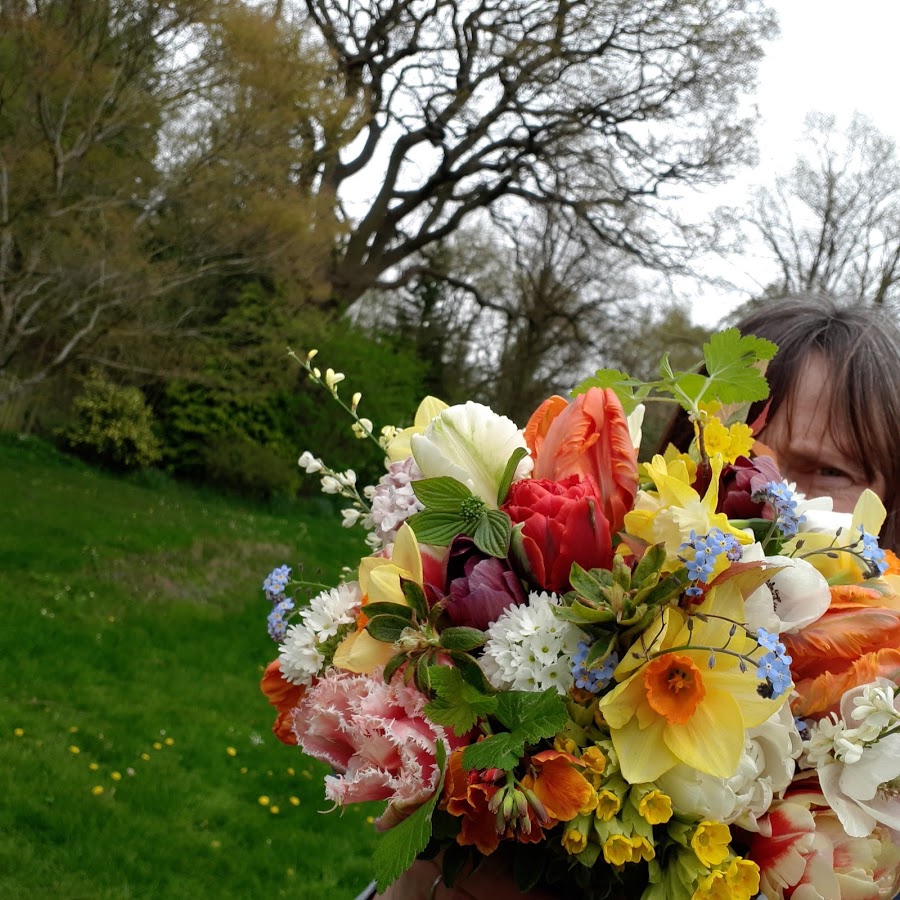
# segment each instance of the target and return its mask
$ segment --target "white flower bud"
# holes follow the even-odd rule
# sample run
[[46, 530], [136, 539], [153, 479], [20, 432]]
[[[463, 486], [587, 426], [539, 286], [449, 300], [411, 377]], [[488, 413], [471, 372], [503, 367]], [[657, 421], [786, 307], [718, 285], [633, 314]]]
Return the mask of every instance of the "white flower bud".
[[307, 362], [311, 362], [311, 361], [318, 353], [318, 349], [311, 349], [307, 354]]
[[311, 371], [312, 375], [315, 379], [321, 379], [321, 372], [317, 367], [313, 367]]
[[302, 468], [309, 474], [317, 473], [323, 469], [323, 465], [322, 461], [314, 457], [310, 451], [304, 451], [298, 459], [298, 465]]
[[324, 493], [331, 494], [337, 494], [341, 492], [342, 486], [340, 482], [334, 477], [330, 475], [324, 475], [321, 480], [321, 488]]
[[343, 527], [348, 528], [352, 527], [356, 525], [361, 515], [360, 510], [353, 508], [341, 509], [341, 514], [343, 519], [342, 523]]
[[362, 395], [359, 391], [353, 394], [351, 402], [351, 409], [355, 412], [362, 398]]
[[345, 486], [356, 486], [357, 477], [355, 471], [351, 469], [348, 469], [339, 477]]
[[336, 394], [336, 385], [345, 379], [345, 374], [336, 372], [332, 369], [328, 368], [325, 375], [325, 381], [327, 386], [332, 392]]

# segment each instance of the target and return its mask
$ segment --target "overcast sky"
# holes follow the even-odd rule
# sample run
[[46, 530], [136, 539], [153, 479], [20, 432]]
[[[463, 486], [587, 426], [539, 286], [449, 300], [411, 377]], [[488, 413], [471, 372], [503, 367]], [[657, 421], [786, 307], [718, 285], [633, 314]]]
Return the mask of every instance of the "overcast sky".
[[[836, 114], [840, 128], [846, 125], [856, 109], [869, 117], [877, 128], [900, 143], [900, 66], [897, 41], [900, 30], [900, 0], [768, 0], [780, 18], [781, 36], [767, 46], [766, 58], [762, 61], [756, 101], [761, 118], [757, 133], [761, 164], [709, 196], [722, 204], [739, 204], [752, 184], [771, 184], [775, 174], [790, 168], [798, 152], [806, 114], [812, 110]], [[726, 308], [731, 309], [747, 295], [722, 296], [720, 292], [710, 292], [697, 298], [693, 317], [706, 324], [716, 324]], [[734, 261], [728, 277], [752, 290], [754, 282], [765, 282], [766, 264], [749, 248], [742, 258]]]

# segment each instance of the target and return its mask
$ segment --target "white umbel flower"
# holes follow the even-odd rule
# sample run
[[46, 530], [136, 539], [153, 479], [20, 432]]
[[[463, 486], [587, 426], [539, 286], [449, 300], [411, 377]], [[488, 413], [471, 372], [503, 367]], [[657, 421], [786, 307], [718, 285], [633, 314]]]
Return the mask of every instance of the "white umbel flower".
[[564, 695], [573, 684], [572, 657], [577, 653], [579, 642], [589, 640], [588, 635], [575, 625], [558, 619], [552, 611], [561, 601], [553, 594], [532, 592], [527, 604], [510, 607], [488, 629], [489, 638], [480, 661], [481, 667], [492, 686], [500, 690], [508, 689], [534, 691], [542, 691], [552, 687]]

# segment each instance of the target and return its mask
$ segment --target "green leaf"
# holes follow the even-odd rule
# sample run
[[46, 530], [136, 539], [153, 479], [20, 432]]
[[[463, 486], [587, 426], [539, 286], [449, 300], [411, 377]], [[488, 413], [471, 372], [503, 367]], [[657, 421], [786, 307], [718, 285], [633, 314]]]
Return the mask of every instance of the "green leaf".
[[398, 616], [381, 615], [373, 617], [364, 627], [372, 637], [384, 643], [394, 643], [400, 636], [405, 629], [410, 627], [410, 622], [406, 619]]
[[597, 638], [590, 648], [584, 663], [586, 669], [595, 668], [600, 668], [602, 663], [608, 658], [615, 646], [616, 640], [616, 635], [609, 635], [604, 633]]
[[518, 763], [524, 751], [524, 740], [514, 734], [505, 732], [493, 735], [477, 743], [467, 746], [463, 752], [462, 763], [465, 769], [477, 769], [496, 768], [508, 771], [514, 768]]
[[423, 622], [427, 620], [428, 616], [428, 604], [422, 587], [412, 580], [401, 577], [400, 582], [401, 589], [407, 602], [417, 618]]
[[404, 652], [396, 655], [385, 665], [382, 676], [385, 683], [389, 683], [391, 679], [398, 669], [408, 658]]
[[382, 894], [389, 885], [408, 869], [418, 854], [427, 846], [432, 830], [431, 817], [442, 792], [445, 774], [446, 760], [446, 750], [442, 740], [435, 743], [437, 765], [440, 773], [436, 789], [431, 798], [398, 825], [384, 833], [376, 847], [373, 859], [378, 891]]
[[457, 735], [461, 735], [473, 728], [478, 721], [493, 713], [497, 705], [496, 696], [484, 694], [465, 681], [458, 669], [445, 666], [432, 666], [430, 673], [431, 686], [437, 696], [425, 706], [425, 711], [431, 720], [446, 727], [452, 728]]
[[509, 551], [510, 539], [512, 528], [510, 518], [500, 510], [488, 510], [477, 523], [472, 536], [477, 547], [485, 553], [495, 557], [502, 558], [506, 557]]
[[654, 385], [630, 377], [623, 372], [613, 369], [598, 369], [595, 374], [582, 382], [571, 391], [572, 397], [585, 393], [592, 387], [603, 389], [612, 389], [621, 403], [626, 414], [630, 414], [643, 399], [647, 397]]
[[527, 448], [519, 447], [514, 450], [509, 459], [505, 468], [499, 485], [497, 499], [497, 505], [500, 506], [505, 500], [517, 468], [519, 463], [528, 453]]
[[689, 581], [687, 570], [684, 566], [670, 574], [646, 593], [641, 591], [635, 599], [639, 599], [648, 606], [660, 605], [682, 591]]
[[470, 655], [466, 653], [457, 651], [449, 651], [450, 657], [462, 675], [463, 679], [482, 693], [488, 693], [492, 690], [476, 660]]
[[712, 335], [703, 349], [705, 362], [709, 379], [704, 398], [716, 398], [724, 404], [751, 402], [764, 399], [768, 396], [768, 386], [764, 376], [754, 363], [771, 359], [777, 351], [777, 346], [770, 341], [748, 335], [743, 337], [735, 327]]
[[440, 643], [443, 648], [450, 650], [467, 651], [475, 649], [487, 642], [487, 635], [479, 629], [468, 627], [449, 627], [442, 631], [440, 637]]
[[575, 601], [569, 607], [563, 606], [552, 609], [554, 614], [559, 619], [577, 624], [602, 624], [614, 621], [617, 615], [611, 608], [593, 608]]
[[521, 737], [525, 743], [534, 743], [545, 737], [552, 737], [565, 726], [567, 719], [566, 709], [564, 700], [553, 687], [541, 693], [523, 691], [506, 691], [497, 695], [497, 705], [496, 718], [516, 735]]
[[432, 687], [431, 674], [434, 667], [431, 666], [428, 654], [423, 653], [416, 661], [415, 670], [415, 681], [416, 685], [421, 692], [427, 695], [431, 694]]
[[645, 582], [652, 577], [658, 578], [660, 570], [666, 558], [665, 544], [660, 543], [647, 548], [632, 575], [632, 585], [639, 588], [643, 587]]
[[428, 510], [443, 512], [459, 512], [461, 502], [473, 495], [470, 489], [460, 482], [448, 476], [435, 477], [411, 482], [416, 497]]
[[597, 603], [602, 602], [606, 595], [604, 589], [612, 585], [612, 574], [609, 570], [599, 569], [587, 571], [576, 562], [573, 562], [570, 572], [570, 583], [574, 591], [579, 595], [590, 601]]
[[407, 521], [415, 533], [417, 540], [422, 543], [443, 546], [449, 545], [455, 536], [465, 532], [468, 522], [458, 513], [426, 509], [411, 516]]
[[410, 607], [395, 603], [387, 602], [374, 602], [365, 605], [364, 610], [367, 618], [371, 619], [381, 615], [386, 615], [399, 617], [405, 619], [409, 625], [412, 621], [413, 615], [413, 611]]

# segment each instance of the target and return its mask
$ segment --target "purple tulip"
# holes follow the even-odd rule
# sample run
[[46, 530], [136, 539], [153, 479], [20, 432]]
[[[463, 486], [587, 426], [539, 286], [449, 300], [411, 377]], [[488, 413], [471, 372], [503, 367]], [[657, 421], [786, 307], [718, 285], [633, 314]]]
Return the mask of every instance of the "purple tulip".
[[527, 597], [519, 579], [510, 567], [508, 561], [483, 554], [469, 537], [461, 536], [453, 540], [447, 562], [447, 591], [446, 612], [455, 626], [467, 626], [485, 630], [510, 606], [526, 603]]
[[773, 508], [766, 502], [758, 502], [751, 499], [752, 495], [764, 489], [769, 482], [780, 482], [782, 478], [774, 460], [767, 456], [758, 456], [751, 460], [745, 457], [738, 457], [732, 465], [724, 466], [720, 480], [718, 512], [723, 512], [730, 518], [740, 519], [755, 518], [773, 519]]

